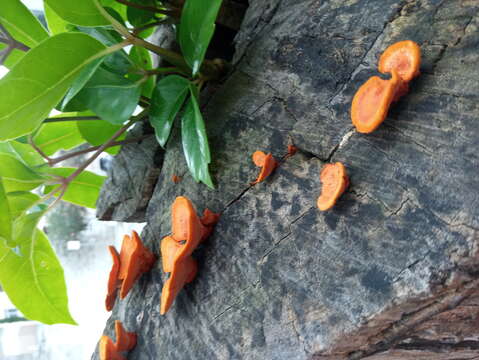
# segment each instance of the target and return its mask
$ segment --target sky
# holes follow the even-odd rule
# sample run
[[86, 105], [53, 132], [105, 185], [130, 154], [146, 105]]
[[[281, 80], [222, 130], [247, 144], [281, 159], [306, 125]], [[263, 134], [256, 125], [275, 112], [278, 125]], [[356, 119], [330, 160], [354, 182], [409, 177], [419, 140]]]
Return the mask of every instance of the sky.
[[38, 10], [43, 9], [43, 0], [21, 0], [25, 5], [31, 9], [33, 9]]

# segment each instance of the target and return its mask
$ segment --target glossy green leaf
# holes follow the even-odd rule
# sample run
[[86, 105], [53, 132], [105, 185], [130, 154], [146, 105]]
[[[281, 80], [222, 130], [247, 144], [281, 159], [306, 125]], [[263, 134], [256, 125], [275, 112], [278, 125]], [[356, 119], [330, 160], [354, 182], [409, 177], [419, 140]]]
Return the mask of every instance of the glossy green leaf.
[[190, 83], [186, 78], [176, 75], [169, 75], [158, 82], [155, 88], [151, 99], [150, 116], [150, 124], [154, 127], [156, 137], [161, 146], [164, 147], [168, 139], [175, 118], [185, 101], [187, 95], [188, 95]]
[[201, 0], [186, 0], [182, 12], [179, 29], [179, 41], [182, 52], [186, 61], [191, 68], [194, 76], [198, 72], [205, 56], [206, 51], [213, 35], [215, 28], [215, 21], [222, 2], [221, 0], [211, 0], [207, 1]]
[[100, 67], [95, 74], [85, 86], [77, 95], [78, 99], [101, 118], [113, 124], [121, 124], [128, 120], [136, 109], [141, 93], [141, 86], [140, 82], [134, 82], [116, 74], [110, 72]]
[[12, 217], [10, 207], [3, 183], [2, 177], [0, 177], [0, 238], [8, 239], [12, 239]]
[[60, 150], [69, 150], [85, 142], [84, 141], [79, 131], [75, 121], [69, 121], [65, 122], [59, 122], [45, 123], [43, 124], [34, 138], [34, 143], [48, 156], [52, 155]]
[[[0, 283], [11, 301], [22, 313], [27, 318], [49, 324], [61, 323], [76, 324], [69, 312], [67, 292], [63, 270], [45, 234], [34, 227], [29, 231], [23, 231], [21, 237], [17, 239], [19, 245], [14, 249], [10, 248], [5, 242], [0, 239]], [[30, 217], [35, 216], [31, 213]]]
[[28, 144], [21, 143], [17, 141], [11, 141], [7, 142], [0, 142], [0, 153], [4, 153], [9, 154], [20, 160], [27, 165], [31, 167], [39, 165], [45, 164], [44, 159]]
[[201, 181], [202, 182], [211, 188], [214, 188], [209, 172], [208, 166], [211, 161], [209, 146], [203, 118], [196, 98], [195, 93], [192, 89], [190, 98], [187, 103], [182, 119], [182, 125], [181, 129], [182, 133], [182, 143], [185, 157], [189, 170], [196, 182]]
[[[140, 69], [149, 70], [153, 70], [153, 65], [151, 57], [149, 51], [142, 47], [134, 46], [130, 50], [129, 57], [135, 66]], [[155, 86], [155, 82], [156, 76], [149, 76], [147, 80], [143, 83], [142, 90], [142, 95], [151, 98], [153, 90]], [[137, 81], [141, 79], [143, 75], [137, 74], [128, 74], [128, 78], [133, 81]]]
[[72, 30], [72, 25], [63, 19], [44, 1], [44, 8], [45, 16], [50, 34], [54, 35]]
[[[120, 125], [114, 125], [110, 123], [103, 120], [96, 121], [78, 121], [77, 126], [82, 137], [89, 143], [94, 146], [98, 146], [103, 144], [109, 140], [122, 126]], [[113, 155], [118, 153], [120, 146], [116, 146], [106, 149], [107, 152]], [[121, 136], [117, 138], [118, 141], [124, 139], [126, 135], [122, 134]]]
[[95, 60], [86, 66], [78, 75], [64, 97], [60, 106], [60, 111], [65, 111], [65, 110], [70, 102], [81, 90], [94, 74], [104, 59], [100, 57], [100, 59]]
[[[99, 42], [86, 34], [78, 33], [62, 33], [48, 39], [28, 52], [7, 75], [0, 79], [0, 134], [0, 141], [12, 139], [30, 133], [47, 117], [51, 110], [62, 98], [82, 68], [93, 60], [105, 47]], [[74, 51], [71, 50], [74, 43]]]
[[[127, 18], [130, 23], [135, 27], [139, 27], [149, 23], [155, 21], [155, 13], [150, 11], [140, 9], [133, 7], [127, 7]], [[133, 3], [139, 4], [145, 6], [155, 6], [155, 0], [129, 0]]]
[[79, 1], [61, 0], [43, 0], [47, 5], [64, 20], [72, 24], [83, 26], [101, 26], [110, 25], [109, 21], [105, 19], [98, 9], [95, 5], [94, 0], [83, 0]]
[[32, 190], [45, 182], [46, 178], [35, 171], [13, 156], [5, 153], [0, 153], [0, 173], [3, 178], [3, 182], [6, 192], [23, 191]]
[[126, 13], [127, 9], [127, 6], [118, 2], [115, 0], [100, 0], [100, 3], [106, 8], [110, 8], [114, 10], [119, 14], [122, 19], [123, 24], [127, 17]]
[[[95, 208], [101, 187], [105, 179], [106, 178], [88, 171], [83, 171], [80, 175], [75, 178], [69, 185], [62, 199], [71, 203], [90, 208]], [[68, 177], [77, 169], [73, 168], [68, 168], [52, 168], [48, 169], [48, 174], [55, 175], [59, 175], [64, 177]], [[57, 186], [47, 186], [45, 189], [45, 194], [50, 192]]]
[[19, 191], [17, 192], [8, 193], [7, 196], [10, 208], [11, 217], [15, 219], [24, 213], [28, 209], [34, 205], [40, 198], [39, 196], [33, 193], [24, 191]]
[[[31, 48], [33, 48], [41, 42], [49, 37], [48, 33], [38, 20], [20, 0], [0, 0], [0, 22], [7, 30], [13, 38]], [[21, 51], [15, 51], [15, 62], [7, 62], [7, 66], [10, 66], [21, 58], [25, 53]], [[9, 56], [12, 57], [13, 54]]]

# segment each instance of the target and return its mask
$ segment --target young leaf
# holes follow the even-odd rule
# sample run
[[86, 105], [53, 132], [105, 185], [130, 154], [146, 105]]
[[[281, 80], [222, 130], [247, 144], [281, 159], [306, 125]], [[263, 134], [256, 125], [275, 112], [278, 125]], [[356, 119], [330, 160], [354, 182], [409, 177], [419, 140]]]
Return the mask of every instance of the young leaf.
[[[96, 206], [96, 201], [99, 195], [100, 189], [106, 177], [101, 176], [88, 171], [84, 171], [74, 179], [69, 185], [62, 199], [74, 204], [94, 209]], [[49, 173], [48, 174], [66, 177], [72, 174], [77, 169], [73, 168], [51, 168], [45, 171]], [[47, 186], [44, 193], [49, 193], [58, 186]]]
[[45, 234], [34, 227], [31, 231], [24, 231], [22, 237], [17, 239], [18, 243], [18, 252], [8, 246], [0, 238], [0, 283], [12, 302], [27, 318], [49, 324], [61, 323], [76, 324], [69, 312], [67, 292], [63, 270]]
[[[7, 30], [14, 39], [31, 48], [35, 47], [37, 45], [42, 41], [49, 37], [48, 33], [33, 14], [28, 9], [20, 0], [2, 0], [0, 3], [0, 22]], [[26, 53], [18, 51], [16, 53], [16, 62]], [[11, 63], [7, 63], [7, 65], [14, 65]]]
[[69, 150], [85, 142], [84, 141], [76, 125], [76, 121], [70, 121], [66, 122], [55, 122], [43, 124], [33, 140], [36, 146], [37, 146], [48, 156], [52, 155], [60, 150]]
[[0, 125], [0, 141], [12, 139], [30, 133], [45, 119], [53, 107], [59, 102], [82, 68], [94, 59], [105, 47], [99, 42], [86, 34], [78, 33], [62, 33], [46, 40], [28, 52], [7, 75], [0, 79]]
[[[103, 120], [95, 120], [93, 121], [78, 121], [77, 124], [78, 129], [84, 140], [85, 140], [92, 145], [97, 146], [101, 145], [110, 139], [122, 126], [120, 125], [114, 125], [107, 122]], [[116, 146], [106, 149], [105, 151], [113, 155], [118, 153], [120, 146]], [[127, 136], [123, 134], [116, 140], [122, 140]]]
[[45, 182], [45, 178], [16, 158], [8, 154], [0, 153], [0, 173], [3, 178], [3, 184], [6, 192], [23, 191], [32, 190]]
[[63, 19], [55, 12], [52, 9], [45, 1], [44, 3], [44, 10], [45, 16], [49, 31], [53, 35], [69, 31], [73, 26]]
[[170, 75], [160, 80], [157, 84], [152, 95], [150, 111], [150, 124], [154, 127], [157, 140], [162, 147], [164, 147], [169, 137], [174, 119], [184, 103], [189, 90], [190, 83], [186, 78], [176, 75]]
[[3, 184], [2, 178], [0, 176], [0, 238], [4, 238], [4, 239], [8, 240], [12, 238], [12, 219], [10, 207]]
[[215, 26], [215, 21], [219, 10], [221, 6], [222, 0], [211, 0], [206, 2], [203, 0], [186, 0], [182, 12], [179, 29], [179, 40], [181, 49], [185, 59], [188, 64], [192, 69], [193, 77], [198, 72], [203, 61], [207, 49], [214, 32]]
[[182, 126], [181, 124], [183, 150], [188, 167], [195, 181], [201, 181], [202, 182], [211, 188], [214, 188], [208, 169], [208, 165], [211, 161], [210, 152], [204, 122], [200, 111], [195, 92], [190, 86], [191, 95], [182, 117]]
[[98, 9], [95, 5], [94, 0], [69, 1], [61, 0], [43, 0], [56, 14], [69, 23], [82, 26], [103, 26], [110, 25], [109, 21], [105, 19]]
[[133, 82], [123, 77], [108, 71], [100, 67], [95, 74], [78, 94], [76, 98], [103, 119], [113, 124], [121, 124], [128, 120], [136, 108], [140, 97], [141, 90], [141, 86], [140, 82]]
[[[153, 65], [151, 57], [149, 51], [142, 47], [133, 46], [129, 54], [129, 57], [134, 64], [140, 69], [149, 70], [153, 69]], [[147, 80], [144, 83], [142, 89], [142, 95], [151, 98], [153, 90], [155, 86], [155, 76], [149, 76]], [[141, 79], [142, 75], [140, 74], [128, 74], [128, 78], [133, 81], [137, 81]]]
[[23, 212], [33, 206], [40, 198], [39, 196], [33, 193], [24, 191], [19, 191], [17, 192], [12, 192], [7, 194], [7, 196], [10, 208], [11, 217], [14, 219], [18, 217], [23, 214]]

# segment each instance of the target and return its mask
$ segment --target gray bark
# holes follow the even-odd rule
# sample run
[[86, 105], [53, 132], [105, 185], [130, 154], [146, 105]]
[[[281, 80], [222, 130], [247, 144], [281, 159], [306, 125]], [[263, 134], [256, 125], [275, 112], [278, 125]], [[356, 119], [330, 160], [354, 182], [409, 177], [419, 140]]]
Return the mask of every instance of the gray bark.
[[[324, 1], [252, 0], [239, 33], [233, 71], [222, 85], [204, 99], [204, 113], [213, 156], [212, 171], [217, 187], [214, 192], [193, 181], [187, 170], [177, 129], [168, 144], [158, 181], [146, 210], [147, 227], [142, 235], [146, 244], [158, 254], [160, 239], [170, 233], [170, 205], [178, 195], [190, 197], [200, 213], [206, 207], [223, 214], [211, 238], [193, 254], [200, 264], [196, 280], [185, 287], [166, 316], [158, 315], [162, 284], [165, 279], [160, 262], [137, 283], [125, 300], [117, 302], [104, 332], [113, 336], [113, 321], [118, 319], [138, 335], [138, 344], [128, 359], [299, 359], [471, 359], [479, 357], [479, 138], [479, 15], [479, 2], [472, 0], [338, 0]], [[406, 38], [420, 43], [423, 56], [421, 74], [378, 130], [368, 136], [354, 132], [349, 114], [352, 95], [369, 76], [377, 75], [378, 56], [388, 45]], [[350, 175], [351, 185], [332, 211], [319, 212], [315, 205], [320, 190], [319, 171], [324, 162], [343, 161]], [[271, 151], [277, 159], [285, 154], [288, 142], [293, 142], [301, 151], [284, 162], [268, 180], [250, 188], [258, 172], [250, 157], [255, 150]], [[173, 173], [183, 177], [179, 185], [170, 181]]]

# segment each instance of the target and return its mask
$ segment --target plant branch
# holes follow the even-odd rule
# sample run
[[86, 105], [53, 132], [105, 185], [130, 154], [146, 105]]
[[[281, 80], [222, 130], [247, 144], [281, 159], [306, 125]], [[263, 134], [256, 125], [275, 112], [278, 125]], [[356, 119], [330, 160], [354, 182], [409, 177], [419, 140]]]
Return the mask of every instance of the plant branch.
[[162, 20], [144, 25], [136, 28], [132, 29], [132, 34], [133, 36], [137, 36], [139, 34], [143, 31], [155, 26], [158, 26], [164, 23], [165, 23], [166, 19], [165, 19], [163, 20]]
[[45, 123], [63, 122], [74, 121], [78, 121], [95, 120], [99, 120], [101, 119], [97, 116], [74, 116], [70, 117], [60, 117], [48, 118], [43, 121]]
[[28, 141], [29, 143], [37, 153], [41, 156], [50, 164], [50, 163], [52, 160], [49, 156], [44, 153], [35, 143], [31, 134], [28, 138]]
[[[102, 146], [94, 146], [86, 149], [81, 150], [65, 154], [65, 155], [56, 158], [52, 158], [51, 160], [51, 164], [52, 166], [57, 164], [70, 158], [98, 150]], [[112, 142], [107, 148], [122, 145], [139, 142], [153, 135], [149, 134], [148, 135], [144, 135], [139, 137], [133, 138], [117, 141]]]

